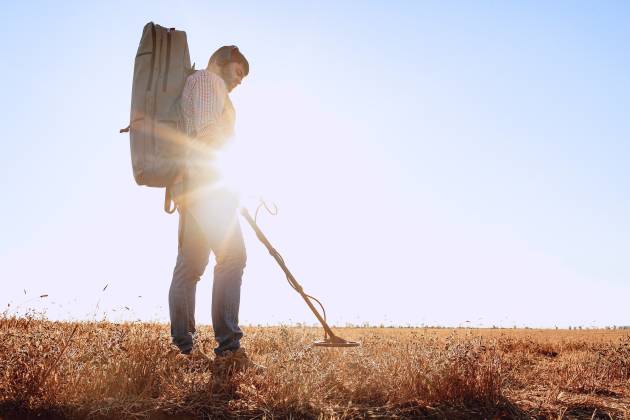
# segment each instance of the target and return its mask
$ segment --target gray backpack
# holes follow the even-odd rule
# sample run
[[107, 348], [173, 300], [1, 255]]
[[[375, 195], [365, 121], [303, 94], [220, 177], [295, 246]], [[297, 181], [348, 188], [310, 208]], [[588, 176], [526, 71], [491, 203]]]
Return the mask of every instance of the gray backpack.
[[137, 184], [152, 187], [162, 187], [167, 189], [164, 208], [169, 213], [174, 213], [168, 188], [183, 169], [187, 138], [184, 132], [180, 106], [180, 98], [186, 79], [195, 69], [191, 65], [186, 33], [149, 22], [145, 25], [135, 59], [132, 89], [130, 125], [119, 132], [130, 132], [131, 157], [134, 177]]

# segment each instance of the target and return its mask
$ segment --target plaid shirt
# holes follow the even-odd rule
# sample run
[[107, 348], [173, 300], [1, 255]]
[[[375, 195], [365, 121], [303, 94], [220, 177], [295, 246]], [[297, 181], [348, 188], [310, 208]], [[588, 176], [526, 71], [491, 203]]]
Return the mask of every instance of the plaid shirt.
[[228, 94], [226, 85], [222, 78], [215, 73], [204, 70], [198, 70], [187, 78], [182, 94], [182, 110], [186, 131], [189, 136], [202, 140], [206, 145], [219, 146], [234, 134], [235, 111]]
[[199, 70], [189, 76], [186, 81], [182, 94], [181, 105], [185, 128], [188, 135], [192, 140], [188, 152], [186, 161], [187, 185], [183, 181], [183, 174], [171, 187], [171, 195], [180, 208], [185, 201], [190, 204], [206, 191], [208, 186], [217, 184], [220, 180], [220, 175], [215, 164], [215, 153], [234, 133], [235, 111], [228, 94], [227, 86], [221, 77], [215, 73], [204, 70]]

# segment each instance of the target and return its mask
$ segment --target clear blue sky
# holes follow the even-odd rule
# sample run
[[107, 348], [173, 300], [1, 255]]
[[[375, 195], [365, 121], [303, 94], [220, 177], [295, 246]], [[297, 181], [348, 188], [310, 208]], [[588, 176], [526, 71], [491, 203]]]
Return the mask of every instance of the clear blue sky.
[[[181, 2], [18, 2], [2, 5], [3, 78], [2, 125], [0, 236], [0, 271], [2, 306], [45, 309], [51, 319], [86, 318], [168, 320], [167, 294], [177, 248], [177, 219], [162, 212], [162, 191], [134, 185], [127, 136], [117, 133], [128, 121], [133, 60], [144, 23], [150, 21], [187, 30], [192, 59], [202, 69], [211, 53], [221, 45], [237, 44], [251, 62], [251, 73], [231, 95], [238, 115], [231, 170], [248, 194], [261, 194], [279, 204], [279, 217], [260, 215], [260, 224], [306, 290], [323, 301], [333, 323], [554, 326], [630, 324], [630, 170], [627, 162], [630, 151], [630, 7], [627, 2], [319, 2], [306, 5], [294, 2]], [[248, 253], [241, 303], [241, 323], [315, 322], [311, 314], [243, 220]], [[212, 262], [198, 289], [198, 321], [209, 323]]]

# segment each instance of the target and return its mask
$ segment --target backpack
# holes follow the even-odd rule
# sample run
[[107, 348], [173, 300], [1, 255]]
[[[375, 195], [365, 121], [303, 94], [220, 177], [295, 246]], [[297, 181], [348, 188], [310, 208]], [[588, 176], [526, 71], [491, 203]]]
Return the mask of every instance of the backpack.
[[135, 59], [132, 87], [130, 121], [129, 126], [119, 132], [130, 132], [131, 158], [134, 178], [138, 185], [166, 188], [164, 209], [168, 214], [175, 211], [170, 198], [169, 187], [183, 170], [187, 138], [184, 132], [180, 104], [181, 93], [187, 77], [195, 71], [191, 65], [186, 32], [168, 28], [150, 22], [145, 25]]

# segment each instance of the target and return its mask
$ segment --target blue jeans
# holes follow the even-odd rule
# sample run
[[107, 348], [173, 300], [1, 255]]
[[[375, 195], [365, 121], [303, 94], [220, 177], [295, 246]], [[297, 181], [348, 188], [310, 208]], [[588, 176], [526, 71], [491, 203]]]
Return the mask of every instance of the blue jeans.
[[237, 213], [237, 200], [227, 191], [212, 191], [179, 210], [179, 239], [178, 254], [169, 293], [169, 308], [173, 343], [183, 352], [191, 351], [193, 344], [193, 335], [195, 331], [195, 303], [196, 285], [208, 264], [210, 252], [214, 252], [216, 260], [212, 296], [212, 322], [215, 336], [218, 346], [215, 350], [215, 354], [220, 355], [227, 350], [239, 349], [243, 333], [238, 325], [238, 317], [243, 270], [246, 264], [246, 253]]

